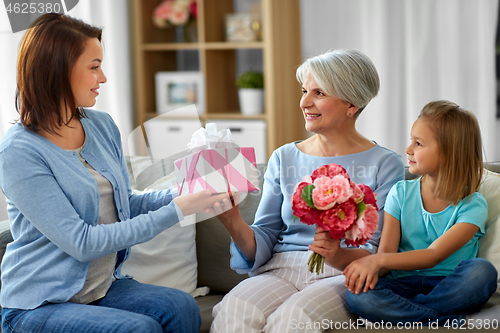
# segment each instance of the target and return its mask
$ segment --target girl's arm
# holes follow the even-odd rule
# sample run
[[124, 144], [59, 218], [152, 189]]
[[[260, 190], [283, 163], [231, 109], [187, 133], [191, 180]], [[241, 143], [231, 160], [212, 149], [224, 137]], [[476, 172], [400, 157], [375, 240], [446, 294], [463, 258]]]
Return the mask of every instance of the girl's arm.
[[[346, 279], [345, 283], [349, 290], [354, 293], [359, 293], [364, 286], [364, 292], [368, 291], [368, 288], [373, 289], [378, 281], [378, 277], [386, 274], [390, 271], [381, 267], [378, 267], [375, 254], [355, 261], [345, 268], [344, 273]], [[397, 253], [401, 236], [401, 230], [400, 221], [388, 213], [384, 211], [384, 223], [380, 243], [377, 254]]]
[[432, 243], [427, 249], [417, 250], [399, 253], [385, 254], [381, 254], [377, 259], [381, 267], [391, 270], [412, 270], [432, 268], [447, 258], [462, 247], [479, 231], [479, 227], [470, 223], [457, 223], [441, 236]]
[[375, 287], [378, 277], [390, 270], [414, 270], [432, 268], [447, 258], [466, 244], [478, 232], [479, 227], [470, 223], [457, 223], [436, 240], [426, 249], [416, 250], [398, 253], [388, 252], [384, 251], [394, 249], [389, 245], [382, 251], [364, 260], [360, 260], [348, 266], [344, 272], [346, 276], [346, 284], [351, 292], [358, 293], [363, 289], [364, 292]]

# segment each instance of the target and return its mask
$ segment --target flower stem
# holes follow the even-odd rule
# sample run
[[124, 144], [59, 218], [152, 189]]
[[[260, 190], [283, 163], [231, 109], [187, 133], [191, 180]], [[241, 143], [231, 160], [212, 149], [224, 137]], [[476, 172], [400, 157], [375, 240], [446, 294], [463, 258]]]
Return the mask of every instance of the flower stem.
[[313, 252], [310, 257], [307, 263], [309, 267], [310, 272], [313, 273], [315, 269], [316, 270], [316, 274], [319, 274], [324, 272], [324, 263], [325, 259], [323, 256]]

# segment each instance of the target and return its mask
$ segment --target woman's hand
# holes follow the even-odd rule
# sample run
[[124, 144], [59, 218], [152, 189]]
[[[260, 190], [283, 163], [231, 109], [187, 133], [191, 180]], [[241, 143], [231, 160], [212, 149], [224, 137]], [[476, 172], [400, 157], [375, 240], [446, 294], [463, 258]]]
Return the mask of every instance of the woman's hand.
[[213, 212], [220, 221], [225, 225], [234, 221], [239, 217], [240, 217], [240, 213], [238, 208], [240, 197], [239, 192], [230, 192], [228, 198], [224, 198], [221, 202], [216, 202], [213, 206]]
[[370, 255], [359, 259], [352, 262], [344, 269], [343, 273], [345, 276], [345, 284], [348, 289], [351, 293], [359, 294], [361, 291], [366, 292], [370, 289], [374, 289], [375, 286], [378, 281], [379, 273], [381, 268], [379, 264], [377, 255]]
[[320, 227], [316, 223], [316, 234], [314, 237], [314, 241], [309, 247], [312, 251], [325, 257], [325, 263], [335, 268], [336, 264], [335, 257], [340, 248], [340, 240], [332, 238], [329, 231], [325, 231]]
[[255, 260], [256, 248], [256, 244], [254, 232], [246, 222], [242, 218], [238, 208], [240, 197], [239, 192], [230, 192], [227, 198], [225, 198], [220, 202], [214, 203], [213, 208], [213, 212], [229, 233], [233, 241], [238, 248], [248, 260], [253, 261]]
[[184, 216], [186, 216], [203, 211], [208, 212], [206, 213], [214, 212], [214, 209], [213, 205], [229, 199], [229, 193], [216, 194], [212, 194], [210, 190], [207, 190], [199, 192], [180, 196], [174, 199], [174, 202], [178, 205], [182, 212]]

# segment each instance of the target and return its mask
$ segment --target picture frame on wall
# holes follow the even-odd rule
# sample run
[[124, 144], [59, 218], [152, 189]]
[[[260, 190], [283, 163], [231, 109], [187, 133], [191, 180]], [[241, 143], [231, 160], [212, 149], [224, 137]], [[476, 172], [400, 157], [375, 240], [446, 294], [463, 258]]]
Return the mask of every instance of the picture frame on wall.
[[204, 90], [203, 73], [196, 71], [188, 72], [175, 71], [173, 72], [157, 72], [155, 75], [155, 81], [156, 103], [157, 113], [166, 113], [195, 103], [198, 114], [204, 114]]

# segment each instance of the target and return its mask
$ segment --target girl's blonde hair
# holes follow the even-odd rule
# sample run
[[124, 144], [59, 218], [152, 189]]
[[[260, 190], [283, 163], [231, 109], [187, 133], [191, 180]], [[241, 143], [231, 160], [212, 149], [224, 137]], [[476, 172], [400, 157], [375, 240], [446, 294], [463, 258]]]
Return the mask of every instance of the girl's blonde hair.
[[482, 147], [480, 128], [476, 118], [473, 113], [461, 108], [456, 104], [445, 100], [428, 103], [422, 110], [418, 119], [426, 121], [434, 131], [439, 148], [440, 160], [439, 171], [435, 194], [439, 198], [450, 201], [454, 205], [458, 204], [461, 200], [470, 196], [480, 187], [483, 170]]
[[310, 58], [304, 61], [296, 71], [296, 77], [300, 84], [303, 84], [307, 72], [311, 73], [322, 90], [328, 94], [350, 103], [359, 108], [359, 110], [356, 114], [356, 118], [370, 101], [378, 93], [380, 84], [379, 77], [376, 69], [371, 60], [364, 54], [358, 50], [346, 49], [340, 49], [327, 52]]

